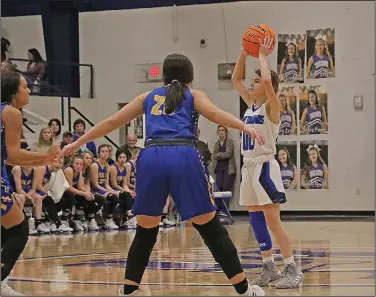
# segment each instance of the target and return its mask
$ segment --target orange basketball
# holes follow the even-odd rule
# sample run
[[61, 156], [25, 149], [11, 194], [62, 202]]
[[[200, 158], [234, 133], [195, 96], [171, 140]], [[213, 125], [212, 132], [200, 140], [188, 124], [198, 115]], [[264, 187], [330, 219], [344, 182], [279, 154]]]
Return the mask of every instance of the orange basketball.
[[273, 43], [271, 52], [273, 50], [276, 44], [275, 34], [273, 30], [268, 26], [264, 24], [256, 24], [247, 28], [244, 32], [242, 38], [242, 44], [245, 50], [252, 56], [258, 58], [259, 54], [259, 38], [263, 41], [266, 36], [272, 37], [274, 41]]

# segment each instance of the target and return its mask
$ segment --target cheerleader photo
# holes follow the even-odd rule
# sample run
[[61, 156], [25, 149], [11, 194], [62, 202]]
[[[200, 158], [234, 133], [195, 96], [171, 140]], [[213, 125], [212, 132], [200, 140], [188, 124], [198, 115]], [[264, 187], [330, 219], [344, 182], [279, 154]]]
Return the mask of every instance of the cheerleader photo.
[[285, 142], [279, 142], [276, 147], [277, 154], [275, 158], [279, 164], [284, 189], [295, 190], [298, 188], [299, 175], [297, 168], [297, 142], [293, 141], [287, 141]]
[[278, 37], [277, 69], [279, 76], [280, 82], [287, 83], [304, 83], [304, 70], [305, 60], [306, 38], [306, 34], [279, 34]]
[[328, 29], [323, 29], [307, 30], [307, 55], [306, 78], [311, 79], [330, 78], [335, 77], [335, 28], [326, 28]]
[[329, 189], [328, 162], [328, 141], [301, 141], [300, 146], [300, 155], [301, 177], [301, 181], [300, 179], [302, 189]]
[[278, 98], [280, 102], [281, 107], [280, 118], [280, 123], [279, 135], [297, 135], [297, 117], [296, 119], [297, 111], [297, 88], [293, 85], [288, 86], [284, 85], [279, 87], [278, 94]]
[[327, 87], [324, 85], [309, 86], [305, 85], [299, 87], [299, 104], [300, 134], [304, 135], [327, 134], [328, 132], [328, 115], [327, 111], [328, 101], [328, 96]]

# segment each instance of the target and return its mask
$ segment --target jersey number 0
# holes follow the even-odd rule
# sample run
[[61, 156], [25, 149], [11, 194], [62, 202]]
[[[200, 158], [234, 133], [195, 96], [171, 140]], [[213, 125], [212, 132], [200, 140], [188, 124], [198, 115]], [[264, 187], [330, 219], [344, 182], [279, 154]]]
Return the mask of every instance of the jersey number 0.
[[255, 141], [251, 138], [247, 134], [243, 132], [242, 135], [242, 143], [243, 151], [246, 151], [253, 150], [255, 145]]

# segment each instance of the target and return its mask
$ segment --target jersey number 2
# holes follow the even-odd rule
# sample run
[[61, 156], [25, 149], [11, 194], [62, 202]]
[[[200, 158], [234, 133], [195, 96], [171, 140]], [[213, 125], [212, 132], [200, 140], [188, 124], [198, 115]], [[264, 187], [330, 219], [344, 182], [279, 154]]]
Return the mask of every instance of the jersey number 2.
[[166, 97], [164, 96], [155, 95], [154, 98], [155, 103], [152, 108], [151, 114], [156, 115], [166, 114], [165, 111], [165, 101]]
[[251, 138], [245, 133], [243, 133], [242, 140], [243, 151], [246, 151], [253, 150], [255, 145], [255, 141]]

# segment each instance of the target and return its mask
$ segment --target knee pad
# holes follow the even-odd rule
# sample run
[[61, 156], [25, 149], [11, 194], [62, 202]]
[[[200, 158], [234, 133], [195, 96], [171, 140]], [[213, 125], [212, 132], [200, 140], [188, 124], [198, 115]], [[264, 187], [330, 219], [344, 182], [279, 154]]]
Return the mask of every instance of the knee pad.
[[132, 200], [133, 200], [130, 194], [131, 193], [125, 192], [121, 192], [119, 195], [119, 199], [121, 203], [122, 201], [122, 206], [124, 211], [127, 211], [132, 209]]
[[119, 197], [117, 195], [113, 194], [108, 194], [107, 196], [107, 200], [109, 201], [112, 206], [116, 206], [116, 205], [119, 201]]
[[201, 225], [193, 223], [193, 225], [200, 234], [204, 241], [207, 246], [211, 252], [214, 258], [220, 265], [226, 276], [230, 279], [236, 275], [243, 272], [242, 266], [241, 265], [237, 254], [237, 250], [228, 234], [227, 230], [220, 221], [218, 216], [216, 215], [212, 220], [205, 224]]
[[263, 211], [259, 211], [257, 212], [250, 212], [250, 223], [252, 227], [257, 241], [258, 241], [259, 247], [261, 251], [266, 251], [271, 249], [272, 247], [272, 242], [270, 234], [268, 229]]

